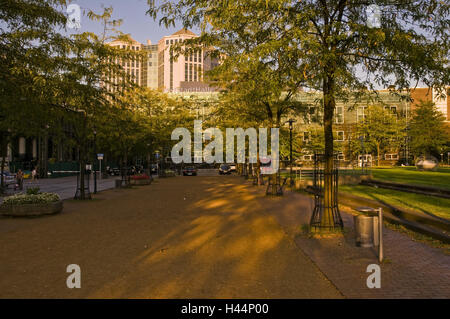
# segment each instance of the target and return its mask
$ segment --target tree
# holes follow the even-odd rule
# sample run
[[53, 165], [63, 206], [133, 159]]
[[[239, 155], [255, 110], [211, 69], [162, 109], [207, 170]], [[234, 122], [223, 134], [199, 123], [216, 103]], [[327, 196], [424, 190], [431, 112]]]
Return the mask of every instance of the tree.
[[[384, 109], [382, 105], [373, 105], [368, 107], [366, 116], [362, 122], [358, 123], [356, 130], [358, 136], [364, 136], [365, 151], [374, 149], [377, 155], [377, 165], [380, 166], [382, 150], [387, 149], [394, 151], [398, 151], [401, 143], [404, 139], [405, 133], [405, 123], [403, 119], [399, 119], [396, 114], [394, 114], [388, 110]], [[353, 141], [354, 145], [353, 149], [357, 149], [361, 142], [357, 139]]]
[[[46, 87], [46, 83], [50, 81], [53, 74], [52, 70], [58, 70], [62, 63], [57, 54], [63, 52], [65, 47], [68, 43], [67, 39], [59, 34], [57, 30], [64, 27], [67, 18], [58, 10], [67, 2], [60, 0], [2, 0], [0, 7], [0, 130], [2, 149], [0, 153], [4, 153], [13, 136], [17, 135], [38, 134], [42, 129], [44, 123], [48, 123], [51, 112], [45, 108], [41, 98]], [[4, 185], [3, 175], [6, 154], [2, 154], [1, 173], [1, 189]]]
[[[177, 3], [167, 0], [159, 6], [151, 6], [148, 13], [155, 19], [162, 12], [163, 18], [159, 21], [166, 25], [172, 25], [180, 19], [185, 27], [200, 26], [202, 33], [200, 39], [205, 45], [214, 46], [219, 52], [226, 52], [229, 46], [240, 45], [238, 52], [243, 58], [264, 63], [273, 63], [272, 52], [279, 52], [278, 60], [295, 56], [297, 60], [291, 76], [298, 77], [294, 81], [307, 82], [303, 85], [323, 92], [323, 117], [325, 144], [325, 173], [324, 212], [320, 221], [323, 228], [334, 228], [331, 207], [333, 183], [330, 176], [333, 166], [333, 116], [337, 98], [345, 99], [354, 94], [356, 98], [379, 85], [393, 85], [399, 90], [409, 88], [411, 83], [421, 81], [432, 87], [441, 88], [449, 83], [448, 57], [449, 47], [448, 35], [450, 6], [448, 2], [436, 0], [399, 1], [381, 0], [374, 1], [324, 0], [291, 1], [287, 0], [182, 0]], [[382, 13], [379, 24], [368, 24], [367, 8], [369, 4], [376, 4]], [[246, 43], [249, 36], [262, 41]]]
[[415, 157], [423, 155], [433, 155], [439, 157], [442, 148], [450, 141], [450, 137], [444, 123], [445, 119], [441, 112], [438, 111], [433, 102], [421, 102], [419, 106], [415, 109], [409, 126], [410, 146], [411, 150]]

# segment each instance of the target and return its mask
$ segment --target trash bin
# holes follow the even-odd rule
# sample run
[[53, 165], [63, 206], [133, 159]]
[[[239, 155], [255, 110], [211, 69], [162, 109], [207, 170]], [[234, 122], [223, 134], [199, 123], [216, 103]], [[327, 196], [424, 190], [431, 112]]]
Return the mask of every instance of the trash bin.
[[356, 237], [356, 245], [361, 247], [368, 248], [374, 246], [374, 217], [365, 215], [354, 216], [354, 221]]
[[115, 182], [115, 188], [121, 188], [122, 184], [122, 180], [120, 179], [116, 179]]
[[382, 262], [383, 260], [383, 237], [382, 233], [383, 223], [383, 212], [382, 208], [376, 209], [369, 207], [361, 207], [356, 210], [364, 214], [356, 216], [354, 216], [354, 220], [356, 237], [356, 242], [357, 246], [364, 247], [370, 247], [377, 246], [378, 248], [379, 261]]
[[356, 237], [356, 242], [357, 246], [364, 247], [371, 247], [379, 245], [379, 225], [378, 210], [370, 207], [362, 207], [355, 209], [363, 215], [354, 216], [354, 220]]

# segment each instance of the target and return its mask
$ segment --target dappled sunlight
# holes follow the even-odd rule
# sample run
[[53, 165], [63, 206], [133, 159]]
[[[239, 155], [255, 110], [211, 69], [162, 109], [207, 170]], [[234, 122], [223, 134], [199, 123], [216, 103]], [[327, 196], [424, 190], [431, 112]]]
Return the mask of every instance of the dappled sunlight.
[[[306, 285], [304, 267], [312, 267], [302, 259], [302, 255], [273, 218], [265, 213], [265, 203], [279, 203], [259, 195], [259, 190], [247, 184], [223, 183], [223, 179], [210, 178], [196, 181], [190, 189], [191, 198], [186, 203], [182, 211], [172, 208], [173, 202], [167, 202], [167, 212], [151, 211], [152, 217], [156, 220], [161, 219], [167, 229], [162, 236], [154, 237], [149, 230], [148, 248], [143, 250], [132, 260], [128, 271], [121, 276], [116, 277], [112, 282], [97, 290], [92, 296], [102, 296], [106, 294], [116, 297], [161, 298], [247, 298], [298, 297], [294, 292]], [[321, 277], [314, 267], [312, 283]]]

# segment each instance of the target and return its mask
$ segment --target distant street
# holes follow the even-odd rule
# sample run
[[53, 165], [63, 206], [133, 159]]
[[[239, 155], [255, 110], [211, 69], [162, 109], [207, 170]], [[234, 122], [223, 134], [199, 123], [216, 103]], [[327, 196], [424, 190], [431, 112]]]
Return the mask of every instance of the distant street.
[[[39, 187], [41, 192], [47, 192], [56, 193], [63, 199], [70, 199], [74, 197], [76, 191], [77, 177], [75, 176], [68, 177], [55, 178], [43, 179], [39, 179], [33, 182], [29, 179], [24, 180], [24, 184], [23, 191], [18, 191], [20, 190], [13, 191], [13, 187], [11, 184], [8, 188], [8, 194], [15, 193], [25, 192], [27, 188], [32, 187]], [[116, 176], [105, 179], [97, 179], [97, 190], [100, 191], [112, 188], [114, 187], [114, 180], [121, 177]], [[94, 181], [92, 176], [90, 182], [90, 190], [93, 194], [94, 188]], [[0, 202], [3, 200], [0, 196]]]

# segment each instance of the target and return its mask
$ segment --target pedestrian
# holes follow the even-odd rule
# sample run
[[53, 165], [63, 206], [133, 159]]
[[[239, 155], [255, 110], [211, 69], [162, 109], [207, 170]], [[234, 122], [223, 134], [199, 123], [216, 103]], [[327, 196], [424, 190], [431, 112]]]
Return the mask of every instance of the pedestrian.
[[37, 171], [36, 166], [32, 171], [32, 182], [34, 182], [36, 180], [37, 176]]
[[16, 175], [17, 187], [20, 189], [18, 190], [23, 190], [23, 183], [24, 173], [19, 169]]

